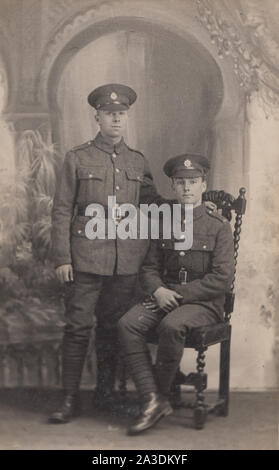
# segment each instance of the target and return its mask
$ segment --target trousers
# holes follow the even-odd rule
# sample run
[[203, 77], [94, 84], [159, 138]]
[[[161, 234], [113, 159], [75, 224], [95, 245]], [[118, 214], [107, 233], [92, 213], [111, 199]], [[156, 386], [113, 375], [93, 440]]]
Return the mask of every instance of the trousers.
[[117, 356], [117, 323], [121, 316], [132, 306], [137, 275], [124, 275], [102, 276], [89, 273], [74, 272], [74, 282], [70, 283], [66, 286], [65, 303], [65, 318], [66, 322], [64, 333], [62, 351], [62, 366], [63, 387], [66, 394], [76, 395], [79, 386], [80, 380], [89, 342], [92, 336], [92, 328], [96, 326], [101, 333], [97, 337], [99, 338], [98, 345], [97, 361], [102, 358], [102, 352], [107, 360], [111, 359], [115, 363]]
[[[178, 367], [183, 355], [186, 335], [190, 332], [191, 328], [213, 324], [217, 323], [220, 320], [214, 312], [204, 306], [195, 304], [185, 304], [167, 313], [162, 310], [155, 312], [147, 309], [141, 304], [137, 304], [119, 320], [118, 327], [118, 333], [123, 355], [128, 369], [133, 380], [140, 395], [144, 395], [151, 392], [158, 392], [164, 395], [168, 395]], [[155, 333], [158, 343], [157, 356], [154, 370], [150, 354], [148, 346], [148, 337], [151, 332]]]

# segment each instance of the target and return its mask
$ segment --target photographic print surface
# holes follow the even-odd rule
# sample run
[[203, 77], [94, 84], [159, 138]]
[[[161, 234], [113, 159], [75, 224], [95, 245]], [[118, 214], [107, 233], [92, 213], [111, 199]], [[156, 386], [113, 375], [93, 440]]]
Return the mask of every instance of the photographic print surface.
[[[188, 449], [277, 449], [278, 339], [278, 307], [279, 111], [279, 3], [275, 0], [0, 0], [0, 363], [1, 425], [0, 449], [184, 449], [186, 439]], [[226, 219], [232, 209], [231, 227], [234, 237], [236, 272], [233, 282], [234, 308], [228, 315], [232, 330], [230, 353], [225, 362], [230, 364], [230, 411], [226, 419], [214, 418], [209, 412], [203, 433], [197, 434], [190, 409], [178, 408], [153, 429], [132, 439], [126, 435], [126, 427], [138, 412], [139, 402], [134, 383], [121, 356], [116, 329], [111, 328], [131, 307], [144, 299], [147, 294], [137, 276], [147, 253], [148, 240], [108, 240], [92, 240], [86, 245], [83, 235], [84, 202], [103, 204], [104, 198], [115, 195], [118, 203], [134, 204], [170, 201], [175, 198], [174, 188], [163, 167], [171, 157], [185, 155], [184, 169], [201, 171], [192, 154], [204, 155], [210, 163], [204, 201], [214, 203], [213, 212]], [[82, 414], [72, 422], [59, 428], [48, 424], [48, 417], [59, 405], [62, 395], [64, 362], [63, 335], [69, 320], [65, 306], [71, 294], [56, 268], [65, 265], [98, 278], [88, 296], [84, 292], [80, 312], [87, 301], [91, 312], [91, 331], [85, 351], [80, 382]], [[208, 403], [220, 398], [219, 369], [220, 339], [215, 338], [198, 357], [194, 347], [185, 348], [179, 369], [189, 377], [181, 387], [183, 399], [201, 405], [203, 417], [203, 394], [204, 382], [200, 385], [188, 373], [206, 373]], [[100, 92], [99, 116], [109, 104], [122, 105], [127, 117], [121, 136], [124, 149], [100, 141], [104, 125], [98, 118], [98, 109], [88, 103], [88, 94], [106, 84], [121, 84], [135, 91], [137, 98], [132, 104], [124, 89], [111, 91], [104, 102]], [[205, 255], [214, 251], [213, 228], [204, 242], [203, 226], [192, 248], [200, 253], [201, 272], [205, 273]], [[94, 404], [93, 391], [100, 380], [113, 394], [114, 409], [102, 401]], [[62, 226], [55, 239], [53, 221], [55, 194]], [[191, 282], [191, 266], [187, 276], [180, 272], [179, 283]], [[188, 257], [187, 250], [180, 250], [180, 263]], [[151, 357], [156, 359], [156, 345], [150, 344]], [[63, 248], [54, 261], [53, 253], [58, 246]], [[133, 281], [122, 282], [125, 276], [135, 276]], [[167, 257], [169, 248], [165, 245], [162, 256]], [[114, 168], [114, 180], [110, 178], [110, 168]], [[102, 171], [104, 158], [110, 158]], [[79, 161], [75, 168], [68, 161]]]

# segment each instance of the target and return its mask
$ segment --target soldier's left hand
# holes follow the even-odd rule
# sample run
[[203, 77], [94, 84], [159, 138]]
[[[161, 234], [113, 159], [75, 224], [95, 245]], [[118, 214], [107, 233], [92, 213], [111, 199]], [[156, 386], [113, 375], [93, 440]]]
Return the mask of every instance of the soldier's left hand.
[[179, 301], [184, 298], [177, 292], [175, 290], [169, 289], [163, 286], [158, 287], [153, 294], [159, 307], [166, 312], [169, 312], [178, 307], [179, 307]]
[[160, 308], [155, 299], [150, 298], [142, 302], [142, 305], [147, 309], [153, 311], [151, 312], [156, 312], [160, 310]]

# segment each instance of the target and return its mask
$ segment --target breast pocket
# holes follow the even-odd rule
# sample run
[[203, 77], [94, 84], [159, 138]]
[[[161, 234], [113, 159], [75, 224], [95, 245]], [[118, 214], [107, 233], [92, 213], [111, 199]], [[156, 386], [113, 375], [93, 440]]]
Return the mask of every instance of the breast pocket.
[[78, 189], [77, 202], [94, 202], [99, 199], [102, 195], [104, 191], [104, 187], [106, 172], [106, 168], [102, 166], [94, 166], [90, 167], [81, 167], [77, 169], [78, 185]]
[[200, 237], [195, 237], [190, 253], [190, 257], [191, 271], [194, 273], [198, 274], [210, 272], [211, 268], [211, 264], [213, 252], [215, 244], [215, 238], [210, 236], [204, 236]]
[[141, 182], [143, 181], [143, 174], [141, 169], [134, 168], [130, 167], [125, 169], [126, 178], [127, 186], [127, 193], [128, 201], [126, 202], [132, 203], [137, 205], [139, 201], [140, 189]]

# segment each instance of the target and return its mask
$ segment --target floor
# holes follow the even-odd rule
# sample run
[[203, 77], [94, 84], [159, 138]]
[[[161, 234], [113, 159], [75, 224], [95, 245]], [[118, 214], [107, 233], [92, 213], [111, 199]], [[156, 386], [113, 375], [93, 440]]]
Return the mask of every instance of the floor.
[[[191, 418], [192, 410], [183, 408], [175, 410], [174, 414], [164, 419], [154, 428], [142, 435], [130, 437], [126, 435], [126, 425], [136, 412], [136, 397], [131, 391], [125, 407], [119, 407], [117, 411], [113, 413], [97, 411], [92, 408], [91, 401], [92, 393], [84, 389], [81, 394], [83, 414], [72, 422], [65, 425], [51, 425], [47, 423], [47, 416], [59, 404], [60, 394], [59, 390], [5, 389], [0, 391], [0, 450], [17, 449], [77, 449], [100, 450], [108, 449], [159, 450], [167, 449], [171, 450], [240, 449], [251, 450], [278, 449], [278, 392], [231, 392], [230, 415], [226, 418], [209, 415], [205, 428], [199, 431], [193, 428], [193, 422]], [[188, 402], [194, 398], [192, 393], [183, 391], [183, 399]], [[208, 402], [212, 401], [215, 397], [214, 393], [207, 392]]]

